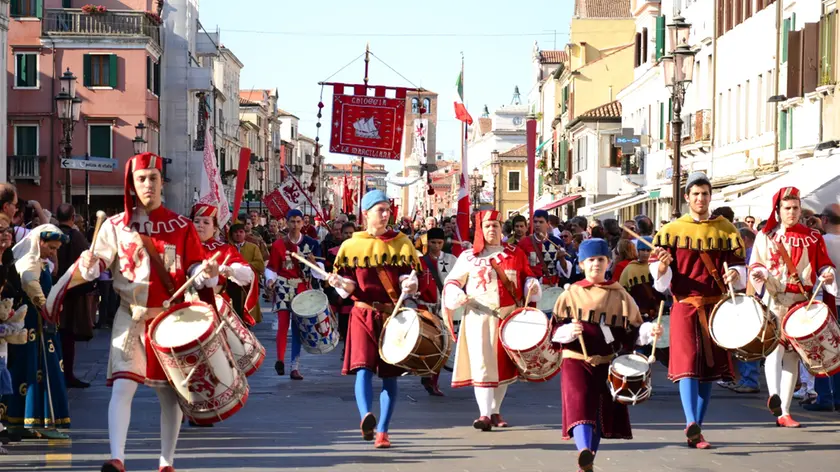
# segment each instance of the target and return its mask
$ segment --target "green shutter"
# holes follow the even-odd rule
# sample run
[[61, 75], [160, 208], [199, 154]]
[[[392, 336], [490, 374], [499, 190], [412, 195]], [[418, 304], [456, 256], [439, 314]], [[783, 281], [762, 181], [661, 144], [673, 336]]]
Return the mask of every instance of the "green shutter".
[[10, 9], [10, 16], [13, 17], [19, 17], [21, 14], [21, 3], [20, 5], [21, 0], [11, 0]]
[[33, 156], [37, 155], [38, 127], [34, 126], [20, 126], [15, 128], [16, 132], [16, 150], [15, 148], [16, 155], [23, 156]]
[[788, 141], [787, 130], [788, 132], [788, 111], [784, 110], [779, 113], [779, 138], [779, 148], [781, 152], [787, 149]]
[[26, 72], [26, 54], [20, 54], [16, 56], [17, 65], [16, 63], [16, 86], [21, 87], [26, 85], [26, 78], [25, 80]]
[[788, 127], [787, 134], [788, 141], [786, 149], [793, 149], [794, 145], [793, 121], [794, 115], [792, 109], [788, 115], [787, 122]]
[[113, 88], [117, 88], [117, 71], [118, 73], [117, 64], [117, 55], [111, 54], [109, 57], [109, 71], [110, 75], [109, 80], [109, 86]]
[[788, 56], [788, 33], [791, 29], [791, 19], [785, 19], [782, 30], [782, 43], [781, 47], [782, 53], [782, 63], [787, 62]]
[[566, 177], [567, 162], [568, 150], [568, 141], [561, 139], [559, 148], [560, 156], [559, 164], [559, 168], [561, 176]]
[[656, 60], [658, 60], [665, 55], [665, 16], [657, 16], [656, 19]]
[[72, 0], [62, 0], [62, 8], [72, 8]]
[[91, 56], [88, 54], [83, 54], [83, 85], [86, 87], [90, 87], [92, 82], [91, 61]]
[[665, 129], [665, 115], [664, 106], [665, 106], [664, 102], [660, 102], [659, 113], [659, 148], [660, 150], [664, 149]]
[[36, 0], [36, 17], [39, 18], [43, 18], [43, 0]]
[[112, 132], [110, 125], [91, 125], [89, 128], [90, 137], [89, 135], [89, 154], [91, 157], [112, 158], [111, 146]]

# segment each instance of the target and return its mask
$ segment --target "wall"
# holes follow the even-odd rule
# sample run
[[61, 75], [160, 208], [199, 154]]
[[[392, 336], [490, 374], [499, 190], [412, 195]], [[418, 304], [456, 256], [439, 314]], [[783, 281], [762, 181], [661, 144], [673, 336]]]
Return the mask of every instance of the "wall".
[[631, 45], [609, 55], [578, 69], [579, 75], [574, 76], [573, 83], [574, 111], [578, 115], [615, 100], [618, 93], [633, 81], [633, 67], [634, 53], [633, 46]]
[[[527, 179], [526, 162], [514, 162], [503, 160], [501, 165], [500, 174], [500, 188], [498, 192], [500, 202], [499, 206], [503, 216], [506, 220], [511, 211], [516, 211], [528, 204], [528, 195], [529, 183]], [[508, 171], [519, 171], [521, 176], [520, 181], [520, 191], [516, 192], [508, 192]], [[521, 213], [527, 216], [527, 208]]]

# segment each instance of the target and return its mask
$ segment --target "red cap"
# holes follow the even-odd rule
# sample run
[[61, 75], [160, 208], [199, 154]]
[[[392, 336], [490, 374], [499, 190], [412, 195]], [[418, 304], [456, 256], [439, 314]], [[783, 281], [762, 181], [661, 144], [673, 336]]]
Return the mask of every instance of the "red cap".
[[195, 218], [196, 216], [209, 217], [213, 219], [218, 227], [218, 208], [214, 205], [203, 203], [198, 203], [193, 206], [191, 214], [191, 218]]
[[155, 154], [147, 152], [133, 156], [126, 164], [125, 175], [124, 206], [125, 210], [124, 217], [124, 223], [126, 226], [130, 224], [134, 204], [134, 200], [132, 194], [133, 190], [135, 194], [133, 183], [133, 172], [137, 170], [152, 169], [156, 169], [162, 173], [162, 163], [163, 159], [159, 156]]
[[778, 213], [780, 205], [784, 198], [789, 197], [794, 197], [800, 200], [800, 191], [794, 187], [783, 187], [773, 196], [773, 204], [771, 214], [768, 218], [766, 224], [762, 230], [765, 234], [769, 234], [779, 225], [779, 218]]
[[473, 251], [474, 255], [478, 255], [483, 251], [485, 244], [485, 240], [482, 227], [482, 222], [493, 221], [497, 221], [501, 223], [501, 212], [494, 210], [483, 210], [476, 213], [475, 220], [475, 233], [473, 245]]

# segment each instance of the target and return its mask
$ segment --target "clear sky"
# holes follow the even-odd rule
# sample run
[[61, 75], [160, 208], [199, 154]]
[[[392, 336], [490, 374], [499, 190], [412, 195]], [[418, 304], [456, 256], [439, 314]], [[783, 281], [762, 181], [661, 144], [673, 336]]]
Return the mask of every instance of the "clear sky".
[[[465, 57], [465, 97], [470, 112], [474, 118], [480, 116], [485, 104], [492, 110], [511, 101], [514, 87], [518, 85], [524, 102], [533, 85], [531, 56], [535, 40], [542, 49], [563, 48], [568, 40], [568, 31], [574, 0], [542, 0], [526, 2], [495, 0], [429, 0], [414, 2], [395, 0], [338, 1], [334, 0], [241, 0], [237, 1], [201, 0], [199, 19], [208, 31], [220, 30], [222, 43], [234, 52], [245, 65], [241, 75], [240, 89], [277, 88], [279, 92], [279, 107], [300, 118], [300, 133], [315, 138], [317, 106], [321, 92], [318, 82], [330, 76], [364, 52], [366, 42], [370, 43], [371, 52], [403, 76], [398, 75], [375, 57], [370, 62], [370, 83], [397, 86], [419, 86], [439, 93], [437, 149], [448, 158], [458, 157], [459, 128], [451, 104], [462, 51]], [[364, 62], [360, 58], [330, 80], [360, 84], [364, 76]], [[328, 154], [329, 135], [321, 132], [321, 142], [328, 162], [347, 162], [350, 157]], [[325, 88], [324, 95], [325, 111], [321, 130], [329, 130], [331, 88]], [[385, 165], [392, 171], [402, 169], [395, 161], [371, 160]]]

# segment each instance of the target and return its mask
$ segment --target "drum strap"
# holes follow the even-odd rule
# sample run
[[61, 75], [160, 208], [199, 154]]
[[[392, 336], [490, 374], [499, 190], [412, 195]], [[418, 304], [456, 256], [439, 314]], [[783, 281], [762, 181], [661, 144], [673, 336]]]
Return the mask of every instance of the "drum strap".
[[150, 263], [153, 269], [162, 283], [167, 294], [171, 297], [176, 292], [174, 282], [170, 273], [166, 269], [160, 254], [155, 247], [154, 242], [147, 235], [140, 235], [143, 245], [150, 257]]
[[513, 284], [499, 265], [494, 259], [490, 258], [490, 263], [492, 267], [496, 273], [503, 286], [508, 293], [514, 300], [517, 307], [521, 307], [523, 305], [523, 301], [521, 296], [517, 296], [518, 292]]
[[429, 271], [437, 287], [438, 291], [442, 292], [443, 288], [443, 283], [440, 277], [438, 270], [437, 261], [433, 261], [431, 257], [427, 254], [422, 257], [422, 258], [426, 263], [429, 268]]
[[712, 276], [722, 293], [727, 292], [727, 288], [723, 282], [717, 269], [714, 265], [710, 256], [706, 252], [700, 251], [699, 254], [700, 258], [707, 270]]
[[809, 295], [802, 283], [796, 267], [793, 262], [783, 243], [778, 243], [776, 246], [778, 251], [785, 263], [790, 281], [796, 284], [801, 293], [807, 297]]
[[534, 247], [538, 256], [538, 264], [542, 267], [543, 275], [545, 275], [547, 271], [548, 267], [544, 259], [544, 246], [541, 240], [537, 239], [536, 235], [531, 235], [531, 240]]
[[399, 298], [398, 294], [394, 287], [394, 285], [389, 274], [387, 270], [383, 268], [375, 271], [388, 295], [391, 300], [395, 305]]

